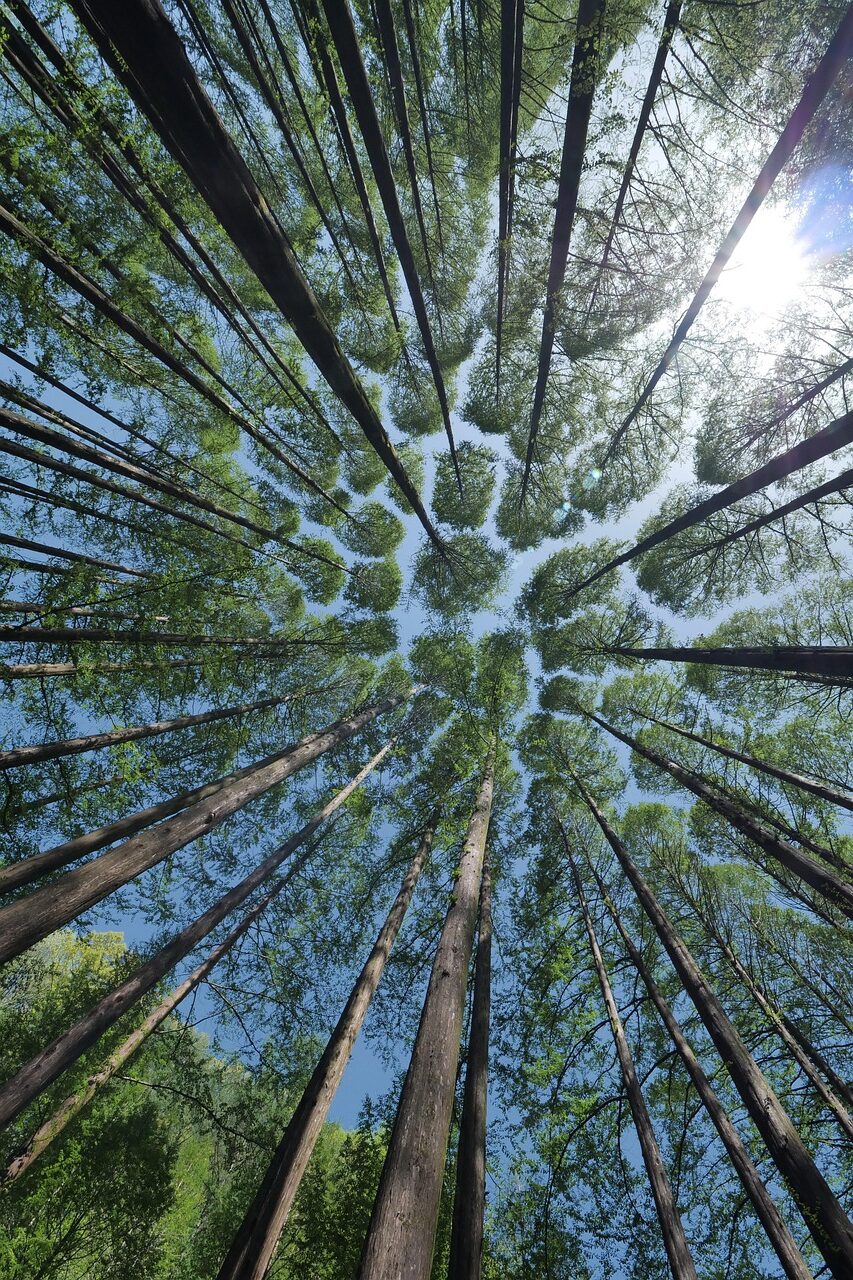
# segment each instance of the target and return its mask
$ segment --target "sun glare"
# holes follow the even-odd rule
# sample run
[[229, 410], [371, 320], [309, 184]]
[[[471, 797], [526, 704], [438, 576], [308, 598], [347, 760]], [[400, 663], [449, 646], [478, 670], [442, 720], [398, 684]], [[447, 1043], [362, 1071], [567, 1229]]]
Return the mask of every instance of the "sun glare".
[[764, 208], [758, 213], [717, 284], [716, 293], [735, 307], [750, 312], [754, 316], [773, 316], [794, 299], [805, 283], [809, 266], [805, 245], [798, 235], [795, 217], [778, 207]]

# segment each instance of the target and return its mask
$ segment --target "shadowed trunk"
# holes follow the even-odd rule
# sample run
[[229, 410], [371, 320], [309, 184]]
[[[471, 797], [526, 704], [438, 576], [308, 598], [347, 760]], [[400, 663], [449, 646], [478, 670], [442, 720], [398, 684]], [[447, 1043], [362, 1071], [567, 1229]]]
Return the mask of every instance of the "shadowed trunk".
[[672, 661], [729, 667], [739, 667], [771, 671], [796, 672], [807, 678], [811, 674], [848, 680], [853, 676], [853, 646], [783, 646], [779, 645], [753, 648], [727, 647], [691, 647], [643, 648], [615, 647], [606, 651], [615, 655], [644, 659]]
[[217, 828], [227, 818], [356, 733], [384, 713], [389, 712], [412, 696], [398, 695], [303, 739], [292, 747], [251, 767], [241, 778], [233, 775], [210, 795], [163, 822], [0, 910], [0, 963], [14, 957], [132, 879], [191, 842]]
[[456, 1167], [456, 1182], [451, 1230], [448, 1280], [480, 1280], [484, 1229], [489, 1041], [490, 1029], [492, 931], [490, 854], [487, 846], [484, 855], [480, 899], [475, 975], [465, 1081]]
[[735, 1086], [780, 1173], [791, 1192], [815, 1244], [835, 1280], [849, 1280], [853, 1275], [853, 1227], [775, 1094], [684, 943], [676, 931], [614, 830], [576, 775], [573, 782], [598, 823], [624, 871], [718, 1051]]
[[359, 1280], [426, 1280], [430, 1275], [451, 1119], [469, 963], [472, 950], [483, 861], [491, 811], [496, 753], [493, 745], [483, 774], [459, 863], [452, 900], [446, 916], [433, 965], [417, 1037], [402, 1092], [359, 1269]]
[[219, 1280], [262, 1280], [272, 1260], [301, 1181], [343, 1075], [356, 1040], [406, 912], [424, 864], [430, 853], [437, 816], [433, 816], [426, 830], [398, 894], [325, 1049], [299, 1102], [254, 1199], [244, 1218], [219, 1273]]
[[[346, 786], [314, 815], [310, 821], [208, 910], [178, 934], [130, 977], [101, 1000], [83, 1018], [34, 1057], [0, 1088], [0, 1127], [9, 1123], [54, 1080], [71, 1065], [108, 1029], [257, 888], [266, 878], [316, 831], [381, 761], [393, 745], [393, 740], [382, 748]], [[310, 847], [290, 869], [291, 875], [301, 868], [314, 849]]]

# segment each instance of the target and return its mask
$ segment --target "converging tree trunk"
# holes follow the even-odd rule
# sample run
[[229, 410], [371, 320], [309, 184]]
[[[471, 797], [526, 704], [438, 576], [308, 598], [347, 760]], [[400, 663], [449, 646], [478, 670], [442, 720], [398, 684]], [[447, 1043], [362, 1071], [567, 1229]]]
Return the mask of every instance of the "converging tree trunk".
[[655, 1204], [663, 1241], [674, 1280], [698, 1280], [691, 1252], [685, 1236], [683, 1226], [636, 1071], [617, 1003], [614, 997], [579, 875], [564, 828], [559, 823], [565, 851], [581, 910], [596, 973], [607, 1013], [628, 1100]]
[[427, 1280], [430, 1274], [452, 1110], [468, 969], [473, 943], [484, 854], [491, 812], [495, 769], [495, 749], [493, 745], [485, 766], [460, 859], [452, 900], [446, 916], [434, 961], [417, 1037], [401, 1095], [359, 1269], [360, 1280]]
[[196, 802], [159, 825], [149, 829], [56, 880], [0, 910], [0, 962], [12, 958], [146, 870], [194, 840], [221, 825], [226, 818], [352, 736], [382, 714], [387, 713], [408, 699], [412, 692], [386, 700], [307, 737], [291, 747], [257, 763], [241, 777], [232, 776], [206, 798]]
[[672, 1010], [660, 991], [639, 950], [632, 940], [602, 879], [593, 866], [592, 871], [608, 911], [622, 938], [629, 956], [662, 1020], [700, 1098], [719, 1136], [774, 1250], [788, 1280], [812, 1280], [812, 1275], [793, 1237], [785, 1224], [735, 1127], [708, 1079]]
[[[302, 829], [283, 844], [248, 876], [178, 934], [130, 977], [101, 1000], [80, 1020], [33, 1058], [0, 1088], [0, 1127], [9, 1123], [54, 1080], [71, 1065], [111, 1026], [238, 906], [336, 811], [386, 755], [393, 745], [393, 740], [383, 747], [342, 790], [321, 808]], [[303, 865], [312, 852], [310, 847], [290, 870], [292, 875]]]
[[684, 943], [679, 936], [616, 833], [578, 777], [574, 776], [575, 785], [600, 827], [643, 907], [724, 1063], [735, 1086], [780, 1173], [792, 1193], [815, 1244], [835, 1280], [849, 1280], [853, 1275], [853, 1227], [772, 1089]]
[[750, 815], [724, 794], [716, 790], [695, 774], [640, 743], [590, 711], [588, 717], [634, 751], [669, 774], [774, 859], [824, 896], [848, 917], [853, 918], [853, 885], [842, 879], [827, 867], [822, 866], [791, 844], [769, 831], [760, 820]]
[[435, 814], [427, 827], [395, 901], [358, 978], [335, 1028], [289, 1123], [257, 1193], [245, 1216], [219, 1272], [219, 1280], [262, 1280], [270, 1265], [310, 1158], [347, 1065], [350, 1055], [407, 910], [425, 862], [430, 853], [437, 819]]
[[461, 1120], [456, 1166], [456, 1181], [451, 1229], [448, 1280], [481, 1280], [485, 1203], [487, 1112], [491, 987], [492, 920], [491, 911], [491, 862], [488, 844], [485, 849], [481, 884], [474, 986]]

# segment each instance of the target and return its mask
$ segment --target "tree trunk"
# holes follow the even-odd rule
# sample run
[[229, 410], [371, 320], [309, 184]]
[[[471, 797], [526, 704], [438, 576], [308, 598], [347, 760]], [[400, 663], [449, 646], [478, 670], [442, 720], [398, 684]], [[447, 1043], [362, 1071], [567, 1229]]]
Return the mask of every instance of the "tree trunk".
[[106, 0], [72, 0], [74, 9], [110, 66], [223, 227], [280, 310], [330, 386], [347, 407], [403, 492], [435, 546], [442, 549], [444, 544], [429, 519], [418, 494], [360, 382], [344, 354], [312, 290], [271, 213], [251, 173], [222, 124], [195, 73], [180, 40], [157, 0], [129, 0], [118, 8]]
[[433, 815], [395, 901], [354, 986], [337, 1024], [288, 1125], [256, 1195], [244, 1218], [218, 1274], [218, 1280], [263, 1280], [272, 1260], [306, 1168], [349, 1060], [350, 1055], [402, 923], [424, 864], [430, 854], [437, 818]]
[[[0, 664], [0, 679], [41, 678], [45, 677], [74, 676], [80, 671], [79, 667], [70, 661], [63, 663], [44, 663]], [[95, 664], [86, 668], [86, 673], [95, 672], [108, 672], [169, 669], [174, 668], [183, 668], [201, 665], [201, 659], [164, 659], [160, 662], [116, 663]]]
[[800, 100], [768, 157], [696, 293], [678, 324], [663, 356], [646, 383], [643, 390], [608, 447], [607, 460], [611, 458], [616, 447], [671, 364], [691, 327], [779, 174], [795, 150], [816, 112], [850, 55], [853, 38], [853, 11], [848, 9], [826, 51], [805, 86]]
[[[777, 456], [747, 476], [724, 488], [658, 529], [624, 552], [613, 558], [591, 575], [572, 588], [572, 596], [597, 581], [615, 568], [629, 562], [649, 549], [698, 524], [711, 515], [730, 506], [772, 484], [829, 455], [853, 441], [853, 412], [849, 412], [835, 420], [825, 428]], [[853, 16], [849, 11], [846, 20], [853, 27]]]
[[490, 853], [487, 846], [484, 854], [480, 899], [477, 948], [469, 1040], [456, 1169], [456, 1182], [451, 1230], [448, 1280], [480, 1280], [482, 1260], [485, 1204], [487, 1106], [491, 992], [491, 959], [492, 937]]
[[702, 1102], [716, 1129], [758, 1218], [764, 1229], [788, 1280], [812, 1280], [812, 1274], [805, 1262], [795, 1241], [784, 1222], [737, 1131], [702, 1068], [680, 1025], [658, 987], [640, 952], [631, 939], [601, 878], [592, 866], [592, 871], [608, 910], [624, 942], [629, 955], [659, 1014]]
[[[325, 822], [382, 760], [393, 745], [393, 739], [380, 750], [344, 788], [316, 813], [309, 822], [210, 908], [179, 933], [129, 978], [101, 1000], [76, 1024], [53, 1041], [0, 1088], [0, 1127], [7, 1125], [56, 1078], [71, 1065], [107, 1030], [241, 903]], [[290, 876], [300, 869], [313, 851], [312, 845], [290, 869]]]
[[817, 1247], [835, 1280], [850, 1280], [853, 1275], [853, 1227], [790, 1120], [695, 961], [616, 834], [577, 776], [574, 783], [597, 821], [659, 937], [701, 1019], [722, 1058], [728, 1072], [785, 1183], [790, 1190]]
[[360, 1280], [428, 1280], [431, 1268], [454, 1095], [469, 962], [472, 950], [485, 846], [488, 833], [494, 783], [495, 749], [492, 745], [477, 795], [460, 860], [453, 894], [437, 949], [417, 1036], [402, 1092], [358, 1273]]
[[642, 104], [605, 242], [600, 263], [597, 269], [586, 312], [586, 324], [589, 319], [603, 275], [607, 268], [611, 249], [634, 174], [640, 150], [663, 76], [666, 61], [673, 38], [679, 24], [682, 5], [682, 0], [669, 0], [649, 80]]
[[665, 758], [613, 726], [594, 713], [587, 713], [590, 719], [633, 750], [669, 774], [773, 858], [820, 893], [849, 918], [853, 918], [853, 886], [807, 856], [800, 850], [771, 832], [757, 819], [747, 813], [725, 795], [713, 789], [699, 777], [674, 762]]
[[605, 10], [605, 0], [579, 0], [566, 120], [551, 248], [542, 331], [525, 461], [519, 500], [524, 503], [533, 462], [556, 333], [556, 303], [564, 280], [594, 94], [599, 53], [599, 29]]
[[194, 840], [217, 828], [225, 819], [365, 727], [379, 716], [392, 710], [409, 698], [414, 690], [405, 695], [397, 695], [307, 737], [291, 747], [253, 765], [242, 778], [233, 775], [210, 796], [196, 802], [178, 814], [0, 910], [0, 963], [14, 957], [146, 870]]
[[664, 1245], [674, 1280], [699, 1280], [667, 1172], [659, 1148], [653, 1126], [642, 1092], [618, 1007], [611, 988], [605, 963], [599, 946], [583, 889], [564, 829], [560, 823], [561, 835], [580, 906], [597, 976], [605, 1005], [626, 1092], [656, 1208]]
[[[377, 115], [374, 101], [349, 8], [349, 0], [322, 0], [322, 4], [359, 126], [371, 164], [390, 230], [407, 285], [438, 398], [450, 451], [461, 492], [462, 483], [459, 474], [447, 396], [414, 257], [400, 206], [392, 171]], [[316, 10], [316, 0], [311, 0], [311, 9]]]
[[807, 677], [811, 674], [840, 677], [844, 681], [853, 677], [853, 646], [768, 646], [759, 648], [742, 648], [716, 647], [614, 648], [607, 651], [616, 655], [638, 658], [774, 671], [793, 671]]
[[743, 763], [754, 769], [846, 809], [853, 810], [853, 795], [848, 791], [843, 791], [816, 780], [761, 760], [749, 754], [720, 745], [700, 735], [682, 728], [670, 722], [659, 719], [647, 712], [636, 711], [633, 707], [628, 709], [634, 713], [726, 757]]
[[72, 561], [85, 564], [130, 576], [146, 579], [150, 579], [154, 576], [150, 572], [125, 566], [80, 553], [48, 545], [42, 542], [34, 541], [0, 531], [0, 544]]

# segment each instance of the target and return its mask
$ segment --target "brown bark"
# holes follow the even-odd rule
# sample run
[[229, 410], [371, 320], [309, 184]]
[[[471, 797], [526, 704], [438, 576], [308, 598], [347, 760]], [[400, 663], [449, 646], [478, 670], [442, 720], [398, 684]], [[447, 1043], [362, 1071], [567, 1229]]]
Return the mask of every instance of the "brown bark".
[[779, 645], [756, 648], [714, 647], [613, 648], [607, 651], [616, 655], [636, 658], [783, 672], [796, 672], [807, 678], [811, 674], [840, 678], [842, 682], [850, 679], [853, 674], [853, 646], [785, 646]]
[[716, 791], [696, 775], [641, 744], [638, 740], [624, 733], [594, 713], [587, 713], [590, 719], [640, 755], [665, 771], [778, 862], [824, 896], [849, 918], [853, 918], [853, 885], [842, 879], [827, 867], [822, 866], [787, 841], [771, 832], [760, 820], [750, 815], [723, 793]]
[[406, 701], [411, 694], [392, 697], [307, 737], [284, 752], [260, 761], [241, 777], [233, 775], [206, 798], [201, 799], [155, 827], [146, 830], [99, 857], [0, 910], [0, 963], [14, 957], [120, 887], [189, 843], [221, 825], [224, 820], [332, 748], [345, 741], [381, 715]]
[[[73, 676], [81, 670], [77, 665], [71, 662], [63, 663], [46, 663], [0, 664], [0, 679], [36, 678]], [[86, 673], [93, 672], [138, 671], [147, 669], [156, 670], [200, 666], [202, 659], [164, 659], [160, 662], [116, 663], [101, 663], [85, 668]]]
[[94, 557], [12, 535], [4, 532], [0, 532], [0, 544], [72, 561], [106, 569], [126, 575], [149, 579], [153, 576], [150, 572], [132, 568]]
[[456, 1181], [451, 1229], [448, 1280], [480, 1280], [484, 1228], [486, 1164], [487, 1106], [491, 991], [491, 959], [492, 937], [490, 853], [487, 845], [484, 854], [480, 899], [473, 999], [456, 1169]]
[[[0, 1088], [0, 1127], [9, 1123], [54, 1080], [71, 1065], [111, 1026], [240, 904], [322, 825], [381, 761], [393, 745], [393, 741], [384, 746], [343, 789], [316, 813], [308, 823], [211, 907], [177, 935], [131, 976], [101, 1000], [80, 1020], [33, 1058]], [[313, 850], [310, 846], [290, 869], [291, 874], [300, 869]]]
[[483, 859], [491, 811], [495, 767], [492, 747], [481, 781], [460, 859], [453, 898], [446, 916], [433, 965], [414, 1049], [404, 1083], [359, 1268], [359, 1280], [427, 1280], [430, 1273], [451, 1118], [469, 962], [472, 951]]
[[655, 1204], [664, 1245], [674, 1280], [698, 1280], [694, 1262], [684, 1232], [683, 1226], [642, 1091], [616, 1001], [614, 997], [581, 882], [564, 830], [560, 824], [566, 854], [580, 906], [597, 976], [617, 1053], [623, 1081]]
[[253, 1201], [247, 1212], [218, 1274], [218, 1280], [263, 1280], [273, 1258], [293, 1202], [349, 1059], [354, 1044], [380, 980], [425, 862], [430, 853], [437, 817], [432, 817], [398, 894], [323, 1053], [299, 1102]]
[[352, 414], [411, 505], [433, 543], [440, 548], [444, 546], [365, 391], [346, 358], [314, 294], [247, 167], [222, 124], [195, 73], [178, 36], [157, 0], [129, 0], [118, 8], [107, 0], [73, 0], [73, 7], [107, 61], [219, 221], [290, 324], [323, 376]]
[[853, 1227], [796, 1130], [686, 946], [674, 928], [619, 838], [580, 780], [575, 775], [574, 782], [604, 834], [657, 933], [701, 1019], [722, 1058], [730, 1076], [781, 1175], [792, 1194], [815, 1243], [835, 1280], [850, 1280], [853, 1275]]
[[593, 866], [592, 871], [608, 910], [624, 942], [630, 958], [641, 978], [652, 1002], [657, 1010], [704, 1106], [717, 1131], [745, 1191], [764, 1229], [788, 1280], [812, 1280], [812, 1274], [805, 1262], [793, 1237], [785, 1224], [735, 1127], [708, 1079], [672, 1010], [660, 991], [641, 953], [630, 937], [603, 881]]
[[27, 746], [0, 753], [0, 771], [38, 762], [105, 748], [129, 741], [136, 741], [193, 726], [210, 723], [277, 706], [292, 700], [295, 695], [289, 694], [205, 712], [146, 724], [99, 734], [84, 735], [78, 738]]
[[636, 712], [645, 718], [686, 738], [712, 750], [721, 755], [745, 764], [752, 768], [849, 810], [853, 810], [853, 794], [835, 788], [811, 778], [761, 760], [749, 754], [732, 749], [713, 742], [709, 739], [680, 727], [670, 722], [659, 719], [647, 712]]

